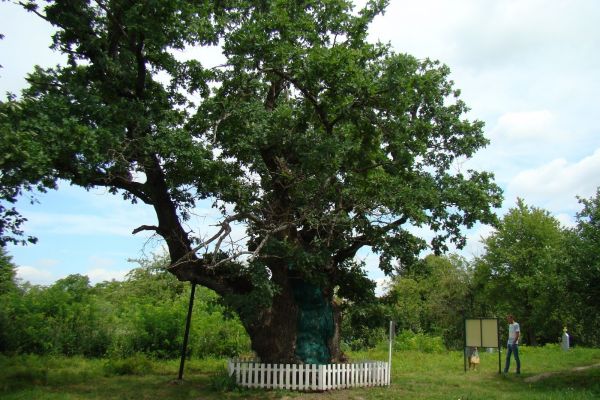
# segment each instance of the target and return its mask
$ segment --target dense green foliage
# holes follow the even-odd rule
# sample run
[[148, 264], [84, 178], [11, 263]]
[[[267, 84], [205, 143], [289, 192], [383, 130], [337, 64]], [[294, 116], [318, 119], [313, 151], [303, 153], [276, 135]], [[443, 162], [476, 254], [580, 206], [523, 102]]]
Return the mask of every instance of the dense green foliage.
[[[553, 217], [543, 210], [527, 206], [520, 200], [500, 222], [498, 228], [485, 242], [486, 254], [470, 262], [456, 255], [442, 256], [429, 255], [408, 267], [399, 268], [384, 298], [369, 297], [351, 302], [341, 300], [342, 318], [341, 338], [343, 351], [371, 348], [386, 340], [388, 320], [396, 321], [396, 348], [437, 352], [442, 346], [457, 349], [462, 347], [463, 316], [496, 316], [501, 318], [501, 335], [505, 335], [504, 316], [511, 311], [517, 316], [523, 330], [524, 343], [556, 343], [563, 326], [567, 326], [575, 344], [597, 346], [600, 342], [598, 298], [598, 205], [600, 197], [598, 193], [594, 198], [581, 200], [583, 208], [578, 215], [577, 225], [571, 229], [562, 228]], [[45, 288], [15, 281], [15, 266], [4, 250], [0, 262], [0, 351], [7, 354], [23, 353], [126, 357], [141, 353], [154, 357], [173, 358], [179, 355], [190, 286], [178, 281], [164, 270], [167, 259], [138, 260], [139, 267], [132, 270], [124, 282], [105, 282], [91, 287], [85, 276], [71, 275]], [[249, 351], [249, 339], [242, 325], [222, 304], [221, 297], [204, 288], [197, 291], [189, 352], [193, 356], [229, 356]]]
[[563, 327], [567, 327], [575, 343], [600, 346], [600, 305], [598, 301], [600, 282], [600, 216], [599, 212], [600, 196], [599, 190], [593, 198], [580, 200], [583, 208], [577, 215], [576, 227], [570, 228], [562, 227], [558, 221], [546, 211], [535, 207], [528, 207], [521, 200], [504, 216], [496, 232], [485, 240], [485, 255], [475, 262], [475, 288], [481, 312], [491, 312], [501, 316], [511, 311], [520, 318], [525, 339], [530, 344], [556, 342]]
[[17, 290], [15, 265], [12, 262], [11, 258], [6, 252], [4, 248], [0, 246], [0, 352], [4, 352], [11, 347], [9, 343], [11, 339], [8, 328], [11, 322], [7, 312], [8, 307], [5, 303]]
[[574, 319], [569, 314], [566, 287], [566, 275], [561, 267], [565, 261], [565, 231], [557, 220], [546, 211], [535, 207], [527, 207], [522, 200], [518, 200], [517, 206], [509, 210], [493, 234], [484, 240], [485, 254], [481, 259], [476, 261], [476, 282], [478, 295], [482, 302], [482, 312], [493, 311], [502, 317], [512, 312], [522, 325], [522, 331], [525, 341], [530, 344], [544, 343], [556, 341], [563, 327], [570, 324]]
[[4, 248], [0, 246], [0, 296], [8, 293], [16, 289], [15, 275], [16, 277], [15, 267], [10, 256], [6, 252]]
[[456, 255], [441, 257], [430, 255], [421, 260], [412, 268], [399, 274], [391, 285], [390, 290], [384, 300], [389, 306], [389, 314], [392, 320], [397, 321], [398, 330], [411, 330], [415, 332], [425, 332], [431, 335], [442, 337], [446, 345], [451, 348], [462, 348], [463, 341], [462, 336], [464, 315], [469, 314], [472, 307], [472, 272], [466, 260]]
[[386, 338], [388, 334], [388, 325], [390, 320], [394, 321], [395, 330], [400, 337], [408, 338], [414, 342], [431, 338], [440, 341], [441, 346], [456, 349], [463, 347], [463, 316], [472, 314], [474, 306], [473, 291], [473, 270], [465, 259], [456, 255], [442, 256], [428, 255], [407, 269], [398, 268], [398, 273], [389, 284], [387, 292], [382, 298], [369, 301], [349, 304], [345, 307], [342, 335], [346, 345], [353, 350], [372, 347]]
[[[47, 287], [16, 283], [11, 291], [0, 294], [0, 352], [7, 354], [25, 353], [63, 355], [80, 355], [94, 357], [127, 357], [139, 353], [158, 358], [174, 358], [180, 355], [185, 319], [190, 293], [189, 286], [177, 281], [173, 276], [164, 270], [166, 259], [157, 258], [151, 261], [139, 260], [139, 267], [132, 270], [124, 282], [106, 282], [91, 286], [87, 277], [79, 275], [70, 275]], [[196, 294], [190, 343], [188, 347], [188, 355], [197, 357], [218, 356], [232, 356], [249, 351], [249, 339], [239, 321], [224, 309], [216, 293], [201, 287]]]
[[[68, 64], [45, 70], [36, 68], [28, 78], [29, 85], [20, 96], [9, 96], [0, 106], [0, 243], [22, 241], [21, 216], [9, 205], [28, 191], [53, 189], [60, 178], [85, 188], [103, 186], [131, 201], [141, 201], [153, 207], [158, 225], [143, 225], [133, 231], [150, 230], [164, 239], [169, 252], [171, 273], [216, 291], [238, 314], [261, 358], [281, 361], [308, 358], [294, 349], [314, 348], [320, 362], [339, 358], [339, 316], [333, 300], [336, 293], [351, 302], [369, 294], [372, 288], [354, 259], [357, 251], [367, 246], [380, 255], [380, 268], [390, 274], [396, 259], [410, 265], [427, 244], [412, 233], [411, 227], [429, 227], [436, 233], [430, 244], [437, 253], [447, 248], [447, 242], [464, 245], [463, 227], [495, 222], [493, 209], [501, 204], [501, 192], [488, 171], [456, 171], [455, 163], [470, 157], [487, 144], [481, 122], [465, 119], [468, 108], [449, 77], [450, 69], [438, 62], [397, 53], [385, 44], [367, 42], [369, 23], [386, 8], [387, 0], [371, 0], [355, 11], [350, 0], [323, 0], [127, 1], [30, 1], [22, 5], [57, 27], [53, 46], [68, 57]], [[207, 199], [222, 212], [221, 230], [215, 234], [185, 224], [198, 202]], [[203, 59], [184, 60], [183, 49], [220, 44], [226, 61], [211, 69]], [[233, 222], [244, 225], [248, 237], [226, 248], [225, 241]], [[307, 288], [322, 299], [306, 304], [296, 300], [297, 287]], [[319, 315], [319, 332], [309, 331], [304, 315]], [[143, 307], [135, 314], [143, 320], [150, 310]]]
[[600, 260], [600, 191], [593, 198], [580, 200], [583, 208], [577, 215], [577, 225], [573, 228], [565, 228], [548, 212], [540, 208], [527, 206], [521, 199], [500, 221], [495, 231], [484, 240], [484, 253], [481, 257], [468, 261], [456, 255], [440, 256], [430, 255], [409, 266], [401, 266], [381, 301], [352, 304], [347, 310], [343, 336], [350, 348], [372, 345], [384, 337], [386, 321], [395, 320], [398, 332], [405, 330], [441, 338], [449, 348], [461, 348], [463, 344], [463, 317], [499, 317], [502, 337], [506, 337], [505, 316], [512, 312], [521, 325], [523, 342], [532, 345], [558, 342], [564, 326], [568, 328], [573, 344], [595, 346], [600, 344], [599, 314]]
[[569, 314], [571, 318], [570, 324], [575, 328], [575, 332], [582, 342], [600, 346], [600, 293], [600, 187], [593, 198], [587, 199], [579, 199], [584, 208], [577, 214], [577, 226], [567, 232], [566, 249], [567, 256], [562, 270], [560, 271], [565, 277], [567, 298], [569, 302]]

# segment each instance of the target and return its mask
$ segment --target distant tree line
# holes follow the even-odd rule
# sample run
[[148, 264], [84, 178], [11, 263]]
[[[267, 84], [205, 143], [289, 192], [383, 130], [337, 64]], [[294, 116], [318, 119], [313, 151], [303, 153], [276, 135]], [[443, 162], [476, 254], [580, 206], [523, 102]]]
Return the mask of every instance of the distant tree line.
[[[7, 354], [25, 353], [67, 355], [82, 355], [90, 357], [126, 357], [136, 353], [143, 353], [156, 358], [174, 358], [180, 355], [185, 320], [190, 293], [190, 284], [179, 282], [172, 274], [165, 271], [166, 259], [159, 257], [149, 260], [138, 260], [139, 266], [131, 271], [124, 282], [114, 281], [91, 285], [87, 276], [71, 275], [46, 287], [15, 281], [15, 267], [6, 253], [2, 251], [0, 262], [0, 352]], [[219, 297], [213, 291], [198, 287], [196, 291], [196, 298], [188, 354], [195, 357], [218, 356], [231, 356], [250, 351], [249, 339], [238, 319], [221, 305]]]
[[503, 337], [505, 328], [504, 317], [509, 313], [514, 314], [521, 325], [524, 341], [528, 346], [557, 342], [565, 326], [568, 330], [575, 345], [600, 346], [600, 245], [600, 190], [596, 194], [592, 199], [579, 199], [583, 209], [576, 215], [576, 226], [567, 228], [546, 210], [526, 205], [522, 199], [501, 219], [495, 231], [483, 240], [484, 254], [470, 261], [456, 255], [429, 255], [412, 264], [399, 266], [386, 295], [375, 303], [346, 304], [345, 338], [355, 347], [368, 346], [384, 337], [385, 320], [395, 320], [398, 329], [442, 337], [447, 347], [460, 348], [463, 344], [463, 317], [500, 317]]
[[[521, 324], [525, 344], [533, 345], [557, 342], [564, 326], [568, 327], [576, 345], [600, 346], [600, 245], [600, 190], [592, 199], [579, 199], [583, 209], [577, 214], [575, 227], [565, 228], [548, 211], [527, 205], [521, 200], [501, 219], [495, 231], [484, 240], [484, 254], [470, 261], [458, 255], [428, 255], [411, 264], [398, 266], [384, 297], [368, 297], [352, 302], [338, 300], [342, 315], [342, 342], [344, 349], [358, 349], [373, 346], [385, 339], [387, 321], [394, 320], [400, 337], [439, 337], [448, 348], [461, 348], [463, 341], [463, 317], [501, 317], [501, 329], [505, 330], [504, 315], [512, 312]], [[160, 358], [176, 358], [180, 353], [190, 285], [178, 281], [163, 268], [169, 263], [166, 258], [156, 257], [151, 260], [137, 260], [139, 266], [131, 271], [124, 282], [105, 282], [92, 286], [86, 276], [71, 275], [46, 287], [19, 282], [15, 275], [15, 266], [6, 252], [0, 248], [0, 352], [7, 354], [23, 353], [126, 357], [137, 352]], [[189, 355], [195, 357], [239, 355], [250, 351], [250, 340], [238, 318], [221, 301], [218, 295], [206, 288], [198, 288], [194, 310]]]

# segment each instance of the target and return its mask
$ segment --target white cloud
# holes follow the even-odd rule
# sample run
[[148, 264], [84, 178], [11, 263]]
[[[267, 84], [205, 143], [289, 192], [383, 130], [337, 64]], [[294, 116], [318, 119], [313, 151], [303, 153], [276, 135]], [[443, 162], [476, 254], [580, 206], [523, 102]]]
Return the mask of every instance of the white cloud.
[[126, 275], [132, 268], [127, 268], [115, 269], [114, 266], [118, 263], [113, 259], [95, 255], [89, 257], [87, 261], [81, 264], [86, 265], [87, 271], [78, 271], [67, 272], [64, 268], [65, 262], [54, 259], [40, 259], [35, 262], [35, 267], [27, 265], [16, 267], [17, 277], [23, 281], [27, 281], [33, 284], [42, 285], [50, 285], [71, 273], [78, 273], [88, 276], [92, 285], [100, 282], [112, 280], [124, 280]]
[[384, 42], [391, 41], [398, 52], [407, 52], [421, 58], [427, 57], [447, 60], [458, 45], [449, 34], [464, 20], [468, 19], [472, 11], [470, 7], [455, 6], [454, 2], [438, 2], [425, 0], [417, 2], [411, 1], [391, 1], [384, 16], [377, 17], [370, 29], [371, 40], [380, 40]]
[[588, 197], [592, 196], [600, 185], [600, 149], [597, 149], [593, 154], [571, 164], [565, 159], [560, 158], [534, 168], [520, 172], [513, 178], [508, 186], [507, 199], [519, 196], [525, 199], [526, 203], [546, 208], [555, 213], [567, 210], [575, 210], [577, 205], [576, 196]]
[[0, 41], [0, 52], [2, 56], [1, 63], [3, 67], [0, 71], [0, 95], [4, 96], [6, 90], [16, 94], [26, 85], [25, 74], [33, 71], [33, 65], [36, 64], [46, 68], [65, 62], [66, 57], [50, 49], [52, 34], [56, 31], [51, 24], [26, 11], [22, 7], [10, 2], [2, 2], [2, 10], [0, 14], [0, 25], [5, 38]]
[[37, 268], [29, 266], [20, 266], [15, 269], [17, 278], [25, 282], [29, 282], [33, 284], [40, 285], [47, 285], [53, 282], [58, 278], [51, 272], [44, 269]]
[[227, 59], [223, 54], [221, 46], [207, 46], [203, 47], [199, 46], [189, 47], [183, 50], [172, 50], [172, 53], [178, 61], [182, 62], [192, 60], [200, 60], [205, 68], [213, 68], [223, 64], [227, 63]]
[[116, 263], [117, 262], [113, 259], [95, 255], [91, 256], [90, 256], [88, 261], [91, 269], [100, 269], [109, 268], [115, 265]]
[[114, 280], [120, 281], [124, 280], [126, 276], [130, 271], [130, 269], [112, 270], [107, 269], [103, 268], [96, 268], [89, 270], [85, 273], [89, 278], [92, 285], [105, 281], [109, 281]]
[[575, 216], [570, 214], [560, 213], [556, 215], [555, 214], [556, 219], [560, 222], [563, 227], [567, 228], [571, 228], [575, 226], [576, 225]]
[[46, 193], [35, 194], [36, 203], [30, 204], [27, 198], [21, 198], [17, 206], [27, 219], [24, 227], [27, 232], [39, 237], [46, 235], [104, 235], [131, 236], [133, 229], [142, 224], [155, 224], [156, 217], [151, 207], [144, 204], [132, 204], [128, 201], [122, 199], [120, 195], [113, 195], [102, 189], [95, 189], [87, 191], [79, 187], [69, 185], [63, 181], [58, 182], [59, 190], [53, 190]]
[[[24, 282], [29, 282], [36, 285], [50, 285], [60, 279], [65, 277], [44, 269], [28, 266], [20, 266], [16, 268], [16, 277]], [[111, 270], [104, 268], [94, 268], [80, 273], [89, 277], [91, 285], [105, 281], [116, 280], [124, 280], [130, 269]]]
[[36, 264], [44, 268], [51, 268], [59, 265], [60, 264], [60, 260], [56, 259], [47, 258], [44, 258], [37, 260]]
[[[463, 20], [450, 34], [456, 36], [463, 45], [457, 48], [454, 60], [460, 60], [480, 68], [502, 68], [508, 65], [536, 65], [536, 73], [543, 69], [552, 68], [563, 61], [560, 57], [551, 65], [541, 61], [549, 56], [575, 50], [581, 45], [581, 37], [578, 42], [573, 42], [576, 30], [572, 27], [579, 22], [586, 24], [592, 19], [581, 12], [598, 10], [591, 2], [579, 2], [578, 7], [574, 7], [564, 2], [548, 2], [540, 0], [518, 1], [472, 1], [462, 1], [460, 5], [469, 9], [469, 18]], [[456, 7], [460, 12], [462, 7]], [[452, 6], [457, 6], [452, 2]]]
[[28, 230], [35, 232], [43, 231], [49, 234], [64, 235], [106, 235], [131, 236], [133, 229], [139, 225], [139, 220], [132, 214], [126, 215], [122, 214], [112, 215], [74, 214], [59, 213], [37, 212], [28, 212], [26, 215], [28, 221], [26, 226]]
[[465, 232], [467, 240], [467, 245], [461, 250], [457, 252], [468, 259], [482, 256], [484, 253], [484, 249], [483, 240], [489, 237], [495, 230], [494, 228], [488, 225], [479, 224], [472, 229]]
[[[391, 1], [385, 15], [378, 18], [371, 30], [371, 38], [392, 42], [398, 51], [414, 54], [421, 58], [428, 57], [439, 58], [444, 62], [469, 64], [471, 68], [499, 68], [508, 64], [522, 65], [529, 62], [543, 59], [548, 53], [555, 54], [578, 51], [599, 40], [592, 34], [582, 36], [581, 32], [598, 32], [594, 17], [600, 9], [595, 0], [585, 0], [566, 2], [549, 2], [541, 0], [510, 0], [501, 2], [490, 0], [456, 0], [452, 1], [424, 0], [417, 2], [406, 0]], [[550, 68], [566, 60], [557, 57], [552, 64], [540, 63], [537, 68]]]
[[384, 296], [389, 290], [390, 282], [391, 284], [391, 279], [388, 277], [385, 277], [381, 278], [375, 279], [376, 286], [375, 291], [376, 296], [379, 297]]
[[529, 140], [549, 140], [561, 138], [561, 133], [555, 126], [556, 120], [555, 116], [548, 110], [508, 112], [500, 116], [496, 125], [490, 133], [492, 139], [501, 140], [503, 138], [514, 141]]

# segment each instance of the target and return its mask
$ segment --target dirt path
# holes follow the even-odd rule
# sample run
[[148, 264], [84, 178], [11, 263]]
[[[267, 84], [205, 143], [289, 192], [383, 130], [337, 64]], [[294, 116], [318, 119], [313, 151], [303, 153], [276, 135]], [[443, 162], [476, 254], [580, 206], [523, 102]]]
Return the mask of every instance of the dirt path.
[[[561, 373], [561, 371], [556, 371], [558, 372], [549, 372], [536, 375], [524, 379], [525, 382], [531, 383], [536, 382]], [[600, 367], [600, 363], [597, 364], [573, 368], [569, 371], [580, 371]]]

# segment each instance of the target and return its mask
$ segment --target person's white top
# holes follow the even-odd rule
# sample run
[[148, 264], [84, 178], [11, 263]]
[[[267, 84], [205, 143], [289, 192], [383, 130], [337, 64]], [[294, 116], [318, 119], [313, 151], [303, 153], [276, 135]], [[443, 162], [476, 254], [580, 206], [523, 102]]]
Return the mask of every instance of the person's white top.
[[513, 324], [509, 324], [509, 328], [508, 343], [509, 344], [511, 345], [515, 343], [516, 335], [517, 332], [520, 332], [520, 327], [518, 323], [516, 322], [511, 323]]

